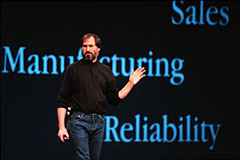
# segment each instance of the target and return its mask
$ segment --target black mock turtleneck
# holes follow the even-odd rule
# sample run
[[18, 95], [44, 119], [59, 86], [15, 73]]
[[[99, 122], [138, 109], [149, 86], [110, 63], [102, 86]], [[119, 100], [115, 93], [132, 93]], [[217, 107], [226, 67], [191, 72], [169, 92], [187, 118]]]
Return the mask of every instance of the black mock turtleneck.
[[117, 105], [121, 100], [118, 95], [118, 91], [116, 87], [116, 81], [114, 76], [111, 70], [108, 66], [97, 61], [94, 63], [82, 59], [68, 66], [65, 70], [62, 77], [61, 82], [60, 92], [57, 99], [57, 107], [61, 107], [66, 108], [70, 106], [74, 107], [74, 111], [79, 111], [88, 114], [94, 113], [103, 114], [105, 113], [105, 109], [106, 103], [111, 103], [109, 104]]

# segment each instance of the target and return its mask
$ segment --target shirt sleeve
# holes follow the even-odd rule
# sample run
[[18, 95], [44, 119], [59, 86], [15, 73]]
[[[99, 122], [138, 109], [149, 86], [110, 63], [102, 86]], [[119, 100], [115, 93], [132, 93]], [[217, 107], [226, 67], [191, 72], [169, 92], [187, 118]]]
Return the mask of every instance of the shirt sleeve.
[[109, 75], [108, 82], [106, 88], [107, 102], [110, 104], [115, 105], [117, 105], [123, 100], [119, 98], [118, 93], [119, 91], [116, 86], [116, 81], [114, 76], [112, 72], [110, 72]]
[[60, 87], [60, 91], [57, 98], [57, 108], [66, 108], [66, 110], [68, 106], [71, 106], [71, 101], [72, 85], [72, 72], [71, 68], [67, 67], [64, 71], [62, 76], [61, 78]]

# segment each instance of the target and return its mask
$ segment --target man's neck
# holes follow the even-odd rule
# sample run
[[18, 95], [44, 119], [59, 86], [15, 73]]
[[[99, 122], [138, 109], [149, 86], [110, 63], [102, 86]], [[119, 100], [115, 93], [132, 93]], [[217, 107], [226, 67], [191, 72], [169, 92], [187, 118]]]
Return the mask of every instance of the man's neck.
[[89, 60], [83, 59], [86, 64], [95, 64], [97, 61], [96, 57], [94, 60]]
[[96, 63], [97, 61], [97, 56], [93, 61], [92, 59], [92, 63]]

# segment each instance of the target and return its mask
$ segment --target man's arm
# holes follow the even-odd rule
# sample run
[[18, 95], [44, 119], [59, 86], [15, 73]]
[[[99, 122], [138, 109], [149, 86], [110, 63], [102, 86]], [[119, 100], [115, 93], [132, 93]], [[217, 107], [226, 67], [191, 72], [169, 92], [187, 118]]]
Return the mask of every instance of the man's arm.
[[129, 93], [135, 84], [137, 84], [140, 80], [141, 79], [147, 75], [144, 74], [146, 70], [145, 71], [144, 67], [141, 67], [139, 68], [138, 69], [134, 71], [132, 69], [131, 75], [130, 75], [128, 83], [118, 92], [118, 95], [120, 99], [124, 99]]
[[65, 108], [57, 108], [58, 122], [59, 127], [58, 136], [63, 143], [64, 141], [64, 140], [63, 136], [66, 135], [67, 139], [69, 139], [69, 135], [65, 126], [65, 122], [66, 110]]

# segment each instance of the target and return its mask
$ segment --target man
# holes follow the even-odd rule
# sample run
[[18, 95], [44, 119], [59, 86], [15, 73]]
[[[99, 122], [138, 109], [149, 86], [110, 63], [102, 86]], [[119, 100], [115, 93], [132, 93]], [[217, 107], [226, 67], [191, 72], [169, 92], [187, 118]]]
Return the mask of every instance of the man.
[[[73, 159], [90, 160], [95, 160], [99, 159], [100, 155], [104, 132], [105, 122], [104, 116], [106, 103], [116, 105], [128, 95], [133, 86], [139, 82], [139, 80], [145, 77], [145, 69], [141, 67], [134, 71], [132, 71], [127, 84], [119, 91], [117, 90], [114, 76], [111, 70], [108, 66], [103, 64], [98, 61], [98, 57], [101, 46], [101, 40], [95, 33], [88, 33], [83, 36], [82, 41], [82, 51], [83, 59], [76, 62], [68, 66], [65, 70], [62, 79], [62, 81], [57, 103], [57, 111], [59, 127], [58, 136], [63, 143], [65, 141], [64, 136], [66, 136], [66, 140], [70, 139], [73, 151]], [[65, 121], [67, 110], [70, 107], [72, 113], [69, 117], [68, 122], [68, 131], [65, 126]]]

